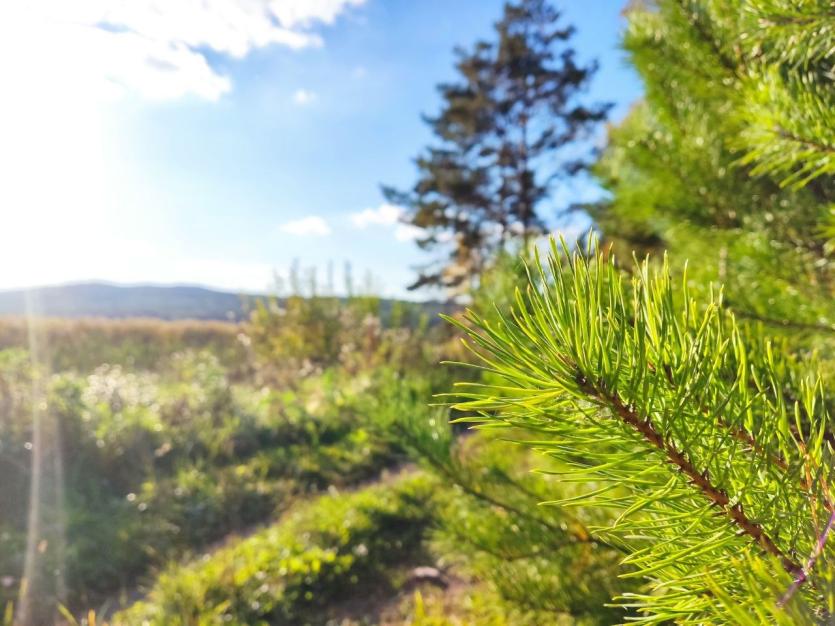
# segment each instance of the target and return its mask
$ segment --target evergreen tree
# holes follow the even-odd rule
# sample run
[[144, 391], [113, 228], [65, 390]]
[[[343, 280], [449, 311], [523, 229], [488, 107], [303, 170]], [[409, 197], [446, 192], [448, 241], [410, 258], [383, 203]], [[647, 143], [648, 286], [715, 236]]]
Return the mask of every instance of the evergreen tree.
[[[460, 385], [452, 404], [483, 431], [499, 433], [545, 456], [539, 466], [562, 477], [548, 504], [563, 510], [579, 507], [610, 513], [591, 533], [627, 553], [624, 574], [640, 587], [615, 599], [638, 623], [723, 624], [826, 624], [835, 616], [833, 463], [835, 455], [830, 388], [835, 377], [835, 290], [829, 236], [835, 192], [835, 135], [832, 62], [835, 57], [835, 17], [829, 0], [650, 0], [632, 4], [624, 44], [646, 84], [646, 97], [610, 135], [610, 144], [595, 170], [612, 195], [609, 202], [590, 208], [605, 239], [605, 249], [590, 239], [584, 254], [554, 242], [547, 263], [533, 262], [523, 288], [502, 314], [470, 312], [458, 325], [469, 338], [484, 378]], [[673, 253], [619, 266], [614, 257], [663, 250]], [[581, 493], [566, 492], [564, 485], [577, 485]]]
[[[587, 154], [578, 153], [577, 144], [606, 115], [607, 105], [583, 105], [578, 98], [595, 70], [595, 64], [579, 65], [569, 44], [574, 28], [562, 25], [560, 13], [545, 0], [524, 0], [505, 5], [503, 18], [495, 25], [496, 42], [478, 42], [471, 51], [457, 50], [457, 68], [462, 81], [438, 86], [444, 101], [440, 114], [425, 119], [439, 142], [416, 160], [420, 176], [412, 189], [405, 191], [383, 188], [388, 200], [407, 208], [407, 222], [426, 231], [418, 243], [423, 249], [450, 251], [447, 260], [424, 267], [413, 286], [438, 285], [451, 288], [466, 287], [511, 239], [527, 240], [546, 229], [540, 206], [555, 182], [563, 176], [576, 173], [586, 165]], [[569, 154], [561, 150], [571, 143], [575, 149]]]
[[646, 97], [610, 135], [609, 145], [594, 171], [611, 194], [611, 201], [590, 209], [605, 237], [622, 255], [667, 249], [677, 252], [673, 259], [700, 259], [691, 266], [691, 278], [706, 287], [713, 282], [724, 283], [725, 303], [741, 315], [781, 327], [832, 328], [835, 323], [835, 288], [827, 230], [835, 197], [835, 77], [831, 72], [835, 55], [835, 29], [831, 1], [781, 0], [658, 0], [632, 5], [624, 43], [646, 86]]

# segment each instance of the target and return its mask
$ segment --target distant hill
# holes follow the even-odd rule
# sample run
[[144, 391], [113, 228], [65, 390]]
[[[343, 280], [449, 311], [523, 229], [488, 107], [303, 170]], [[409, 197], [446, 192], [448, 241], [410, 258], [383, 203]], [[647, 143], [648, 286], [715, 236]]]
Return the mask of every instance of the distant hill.
[[30, 296], [37, 314], [52, 317], [106, 317], [110, 318], [147, 317], [166, 319], [192, 319], [239, 320], [245, 315], [244, 299], [237, 294], [190, 286], [125, 286], [103, 283], [82, 283], [17, 290], [0, 291], [0, 315], [24, 315], [27, 311], [27, 292]]
[[[192, 286], [129, 286], [104, 283], [80, 283], [64, 285], [0, 291], [0, 315], [25, 315], [27, 311], [27, 297], [32, 302], [36, 313], [43, 316], [71, 318], [90, 317], [123, 318], [148, 317], [168, 320], [185, 319], [238, 321], [244, 319], [254, 302], [266, 296], [254, 294], [239, 294]], [[433, 315], [448, 308], [444, 305], [436, 302], [428, 302], [420, 306]], [[383, 313], [389, 309], [390, 301], [383, 301]]]

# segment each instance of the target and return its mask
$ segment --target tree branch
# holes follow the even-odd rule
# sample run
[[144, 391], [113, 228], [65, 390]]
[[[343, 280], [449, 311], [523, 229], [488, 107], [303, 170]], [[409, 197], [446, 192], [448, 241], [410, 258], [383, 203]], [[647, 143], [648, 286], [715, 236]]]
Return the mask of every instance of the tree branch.
[[814, 567], [817, 560], [824, 548], [833, 525], [835, 525], [835, 508], [833, 508], [827, 524], [822, 533], [819, 537], [814, 550], [812, 554], [805, 565], [795, 578], [792, 584], [778, 602], [778, 606], [784, 607], [804, 582], [808, 579], [808, 575]]
[[722, 510], [732, 523], [738, 527], [740, 531], [753, 539], [764, 551], [780, 560], [785, 570], [797, 576], [803, 572], [803, 567], [791, 559], [781, 551], [759, 523], [755, 522], [746, 515], [740, 503], [732, 504], [727, 492], [711, 483], [706, 472], [699, 472], [692, 462], [669, 441], [665, 440], [649, 419], [644, 419], [625, 405], [616, 394], [611, 394], [601, 390], [583, 378], [580, 382], [584, 392], [611, 407], [616, 416], [628, 426], [639, 433], [649, 444], [664, 454], [669, 462], [677, 467], [710, 502]]

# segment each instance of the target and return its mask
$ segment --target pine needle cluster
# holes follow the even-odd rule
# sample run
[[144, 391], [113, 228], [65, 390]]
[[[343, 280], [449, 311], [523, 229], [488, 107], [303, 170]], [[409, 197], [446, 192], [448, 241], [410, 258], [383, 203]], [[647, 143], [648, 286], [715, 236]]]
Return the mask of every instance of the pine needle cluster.
[[[728, 608], [753, 616], [772, 586], [789, 597], [772, 596], [768, 605], [781, 616], [789, 610], [796, 623], [810, 623], [828, 613], [831, 602], [827, 564], [832, 549], [820, 540], [832, 522], [830, 422], [821, 381], [806, 376], [797, 386], [786, 388], [785, 368], [796, 367], [767, 342], [754, 346], [721, 304], [721, 293], [701, 304], [689, 296], [686, 284], [676, 290], [666, 262], [656, 271], [644, 260], [627, 279], [611, 259], [597, 250], [587, 259], [552, 241], [546, 267], [537, 260], [532, 266], [528, 288], [518, 291], [512, 312], [492, 322], [471, 311], [460, 325], [484, 369], [498, 382], [462, 383], [453, 407], [470, 415], [463, 419], [483, 429], [511, 429], [527, 434], [519, 441], [551, 458], [562, 481], [588, 486], [577, 495], [548, 503], [562, 508], [583, 505], [613, 512], [612, 522], [593, 530], [599, 537], [626, 550], [627, 574], [646, 583], [641, 592], [624, 594], [616, 601], [637, 613], [640, 623], [738, 623]], [[775, 584], [758, 585], [764, 576]]]

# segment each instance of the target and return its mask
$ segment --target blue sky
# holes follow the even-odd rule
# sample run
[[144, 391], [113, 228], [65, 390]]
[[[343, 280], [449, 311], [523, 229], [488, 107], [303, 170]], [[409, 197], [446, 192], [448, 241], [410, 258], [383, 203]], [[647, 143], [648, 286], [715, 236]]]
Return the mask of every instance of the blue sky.
[[[356, 275], [371, 271], [385, 295], [402, 295], [416, 265], [427, 259], [383, 204], [380, 183], [407, 187], [415, 177], [411, 160], [431, 138], [419, 115], [438, 110], [436, 83], [454, 78], [452, 48], [489, 36], [503, 4], [494, 0], [273, 0], [246, 12], [239, 9], [244, 0], [178, 1], [142, 0], [130, 11], [114, 11], [106, 0], [80, 0], [77, 10], [43, 0], [32, 0], [44, 10], [5, 16], [5, 25], [17, 24], [1, 35], [20, 46], [29, 61], [7, 68], [19, 88], [11, 102], [0, 106], [0, 129], [12, 138], [0, 152], [9, 183], [0, 188], [0, 210], [9, 229], [0, 235], [0, 288], [88, 280], [136, 283], [193, 283], [239, 291], [262, 291], [297, 258], [302, 266], [352, 263]], [[623, 0], [557, 1], [578, 32], [574, 42], [582, 59], [597, 58], [601, 65], [588, 97], [615, 102], [613, 118], [620, 118], [642, 89], [618, 48]], [[561, 191], [559, 202], [594, 192], [585, 185]]]

